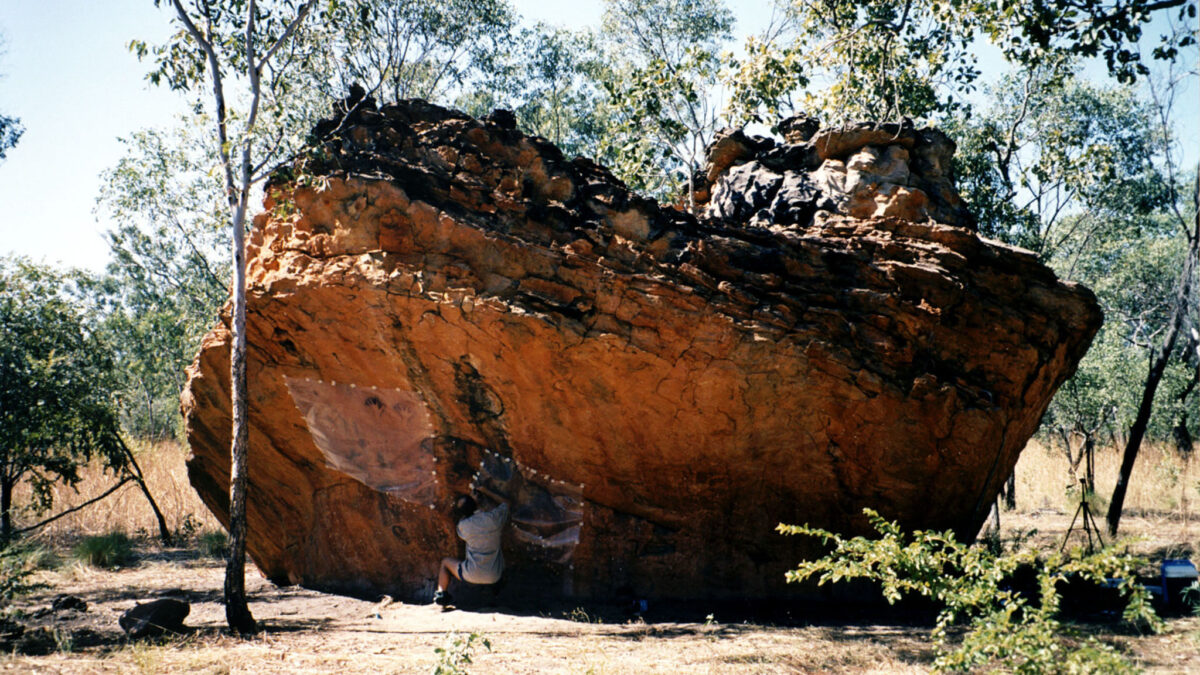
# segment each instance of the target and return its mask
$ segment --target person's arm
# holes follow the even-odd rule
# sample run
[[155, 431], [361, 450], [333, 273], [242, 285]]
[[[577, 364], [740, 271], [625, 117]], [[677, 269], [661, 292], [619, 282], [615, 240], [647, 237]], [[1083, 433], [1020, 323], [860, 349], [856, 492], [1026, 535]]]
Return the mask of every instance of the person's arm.
[[511, 499], [503, 494], [496, 491], [483, 484], [478, 484], [475, 489], [496, 502], [512, 506], [511, 505]]

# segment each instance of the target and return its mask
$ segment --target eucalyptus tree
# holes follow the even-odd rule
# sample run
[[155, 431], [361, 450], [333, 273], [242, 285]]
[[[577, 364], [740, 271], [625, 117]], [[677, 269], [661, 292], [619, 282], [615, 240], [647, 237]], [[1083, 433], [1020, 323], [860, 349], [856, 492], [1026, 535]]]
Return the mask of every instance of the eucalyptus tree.
[[924, 119], [960, 110], [980, 74], [972, 43], [982, 28], [976, 5], [968, 0], [780, 0], [781, 12], [761, 35], [749, 37], [744, 52], [725, 73], [731, 92], [731, 114], [738, 121], [780, 117], [796, 110], [819, 116], [828, 124], [861, 119], [886, 120], [905, 116]]
[[353, 15], [342, 13], [341, 20], [315, 23], [298, 38], [296, 51], [305, 85], [322, 93], [325, 100], [339, 98], [351, 85], [358, 84], [385, 100], [420, 98], [437, 102], [452, 102], [455, 98], [478, 89], [491, 89], [503, 72], [508, 58], [517, 47], [516, 16], [509, 0], [361, 0], [353, 5]]
[[[1103, 57], [1111, 74], [1121, 82], [1132, 82], [1149, 71], [1141, 52], [1144, 29], [1153, 17], [1174, 12], [1182, 20], [1194, 19], [1197, 7], [1189, 0], [1078, 0], [1056, 3], [1028, 0], [1012, 2], [983, 2], [976, 0], [786, 0], [786, 19], [752, 42], [746, 60], [732, 71], [731, 84], [739, 93], [735, 98], [778, 109], [788, 97], [832, 123], [856, 118], [885, 119], [906, 116], [925, 120], [942, 118], [964, 107], [979, 78], [976, 42], [983, 39], [997, 46], [1009, 62], [1027, 68], [1043, 67], [1072, 57]], [[1171, 60], [1196, 40], [1192, 33], [1171, 31], [1151, 50], [1152, 58]], [[771, 75], [787, 75], [787, 83], [808, 89], [800, 96], [780, 83], [780, 79]]]
[[216, 164], [211, 144], [204, 143], [203, 133], [210, 120], [202, 116], [182, 120], [173, 130], [144, 130], [122, 140], [127, 153], [102, 176], [98, 209], [114, 226], [106, 235], [112, 255], [101, 286], [106, 306], [104, 326], [120, 345], [116, 353], [121, 389], [122, 427], [137, 437], [162, 438], [181, 432], [178, 408], [185, 369], [228, 294], [229, 233], [222, 204], [222, 180], [210, 168]]
[[[1185, 81], [1195, 85], [1200, 76], [1194, 66], [1184, 67], [1182, 77], [1174, 76], [1178, 63], [1173, 61], [1167, 77], [1151, 88], [1159, 118], [1159, 134], [1170, 202], [1163, 215], [1173, 227], [1174, 235], [1185, 242], [1166, 307], [1165, 321], [1156, 335], [1152, 336], [1148, 351], [1148, 364], [1136, 414], [1129, 427], [1117, 480], [1106, 516], [1108, 530], [1115, 535], [1118, 531], [1124, 500], [1143, 438], [1149, 430], [1158, 390], [1174, 364], [1180, 364], [1185, 369], [1200, 367], [1200, 338], [1200, 165], [1192, 177], [1190, 200], [1186, 194], [1185, 182], [1179, 174], [1176, 154], [1179, 146], [1171, 139], [1174, 128], [1172, 113]], [[1194, 40], [1188, 46], [1189, 64], [1196, 64], [1197, 50]], [[1194, 37], [1196, 28], [1192, 23], [1175, 32]], [[1193, 384], [1174, 399], [1185, 404]], [[1200, 369], [1195, 376], [1200, 379]]]
[[722, 65], [720, 50], [731, 39], [734, 16], [720, 0], [606, 0], [601, 37], [607, 65], [595, 73], [606, 94], [605, 131], [599, 150], [602, 159], [630, 186], [663, 198], [670, 197], [690, 183], [719, 124], [722, 107], [715, 97]]
[[[285, 97], [293, 85], [295, 36], [315, 9], [325, 22], [340, 22], [352, 10], [348, 5], [327, 0], [318, 10], [318, 0], [169, 0], [155, 0], [155, 6], [170, 5], [177, 30], [167, 43], [151, 48], [137, 41], [132, 46], [141, 57], [153, 54], [155, 68], [148, 77], [153, 82], [186, 92], [210, 88], [213, 131], [212, 146], [216, 149], [232, 241], [231, 383], [232, 401], [230, 514], [230, 552], [224, 583], [226, 616], [230, 629], [242, 634], [258, 631], [246, 602], [244, 584], [248, 427], [246, 421], [246, 364], [245, 229], [252, 187], [263, 179], [284, 141], [284, 135], [262, 137], [258, 124], [261, 105], [286, 115]], [[236, 114], [230, 106], [237, 104], [245, 105]]]
[[[1043, 422], [1043, 429], [1060, 436], [1073, 465], [1077, 467], [1087, 447], [1096, 447], [1104, 438], [1124, 439], [1141, 411], [1147, 367], [1170, 320], [1179, 272], [1184, 266], [1189, 241], [1160, 211], [1149, 214], [1131, 214], [1118, 218], [1112, 213], [1080, 212], [1066, 220], [1108, 220], [1081, 256], [1050, 260], [1052, 266], [1093, 290], [1105, 313], [1105, 322], [1075, 373], [1055, 396]], [[1174, 427], [1186, 418], [1189, 379], [1186, 345], [1177, 343], [1160, 379], [1162, 392], [1153, 408], [1148, 408], [1147, 434], [1159, 439], [1171, 438]], [[1091, 223], [1078, 226], [1080, 234], [1098, 227]]]
[[972, 14], [964, 11], [963, 2], [932, 0], [910, 0], [900, 3], [889, 0], [795, 0], [789, 9], [796, 43], [790, 47], [805, 56], [803, 68], [816, 86], [805, 100], [805, 107], [832, 122], [860, 119], [928, 118], [931, 114], [951, 112], [962, 106], [962, 96], [969, 91], [980, 73], [971, 43], [978, 26]]
[[497, 105], [511, 105], [523, 130], [547, 138], [567, 155], [597, 155], [606, 128], [603, 107], [604, 91], [594, 76], [606, 70], [596, 35], [586, 31], [575, 31], [538, 24], [521, 31], [511, 67], [510, 86], [488, 93]]
[[[1167, 180], [1154, 160], [1161, 150], [1154, 132], [1154, 110], [1129, 86], [1098, 86], [1080, 78], [1076, 69], [1062, 63], [1009, 73], [984, 91], [986, 103], [977, 106], [972, 116], [948, 120], [947, 129], [960, 145], [954, 164], [959, 187], [978, 218], [981, 234], [1032, 250], [1044, 262], [1052, 262], [1070, 279], [1076, 263], [1089, 247], [1106, 237], [1118, 236], [1122, 229], [1142, 226], [1137, 219], [1167, 207], [1170, 196]], [[1071, 217], [1083, 210], [1089, 217]]]
[[[1116, 484], [1106, 517], [1109, 532], [1115, 535], [1118, 531], [1125, 496], [1142, 441], [1149, 429], [1157, 391], [1173, 363], [1177, 362], [1177, 347], [1182, 336], [1189, 335], [1196, 340], [1196, 328], [1200, 323], [1197, 318], [1195, 297], [1200, 280], [1197, 273], [1200, 266], [1200, 218], [1196, 214], [1196, 205], [1200, 203], [1200, 189], [1193, 194], [1192, 224], [1184, 231], [1186, 242], [1167, 305], [1169, 312], [1156, 337], [1149, 345], [1148, 366], [1135, 416], [1130, 425]], [[1185, 393], [1180, 400], [1188, 400]]]

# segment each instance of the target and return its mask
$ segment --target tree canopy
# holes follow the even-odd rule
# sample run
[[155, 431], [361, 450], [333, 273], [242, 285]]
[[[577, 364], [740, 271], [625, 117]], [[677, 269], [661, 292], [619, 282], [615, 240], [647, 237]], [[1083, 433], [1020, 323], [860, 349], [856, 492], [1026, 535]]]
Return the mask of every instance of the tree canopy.
[[124, 467], [126, 456], [121, 442], [112, 392], [114, 388], [112, 352], [100, 341], [80, 302], [70, 296], [71, 280], [53, 269], [21, 259], [0, 258], [0, 542], [6, 542], [13, 536], [12, 491], [20, 480], [32, 485], [35, 507], [48, 508], [52, 503], [51, 487], [58, 481], [72, 486], [80, 480], [78, 468], [96, 455], [114, 470]]
[[[749, 52], [755, 56], [740, 67], [732, 84], [743, 100], [753, 100], [767, 108], [779, 108], [781, 100], [794, 94], [763, 73], [793, 73], [794, 84], [807, 89], [801, 98], [805, 111], [822, 115], [827, 121], [898, 118], [941, 119], [963, 108], [979, 77], [976, 41], [988, 41], [1000, 50], [1008, 62], [1030, 70], [1075, 58], [1102, 57], [1110, 74], [1121, 83], [1131, 83], [1150, 72], [1142, 53], [1144, 28], [1157, 13], [1175, 12], [1180, 21], [1191, 22], [1196, 18], [1196, 6], [1187, 0], [1098, 0], [994, 2], [983, 0], [790, 0], [784, 20], [756, 40]], [[1151, 59], [1170, 60], [1196, 42], [1193, 31], [1168, 31], [1151, 51]]]
[[[19, 119], [0, 113], [0, 163], [5, 160], [7, 151], [16, 145], [24, 130], [20, 123]], [[2, 55], [4, 42], [2, 34], [0, 37], [0, 55]]]
[[178, 403], [184, 382], [184, 369], [194, 356], [200, 338], [214, 323], [217, 311], [228, 296], [229, 234], [224, 218], [221, 179], [208, 169], [216, 162], [210, 146], [202, 138], [208, 119], [202, 116], [181, 122], [174, 131], [145, 130], [123, 140], [127, 154], [105, 174], [98, 207], [116, 226], [106, 234], [112, 258], [96, 291], [104, 310], [103, 329], [122, 344], [116, 356], [123, 428], [138, 438], [165, 438], [181, 433]]

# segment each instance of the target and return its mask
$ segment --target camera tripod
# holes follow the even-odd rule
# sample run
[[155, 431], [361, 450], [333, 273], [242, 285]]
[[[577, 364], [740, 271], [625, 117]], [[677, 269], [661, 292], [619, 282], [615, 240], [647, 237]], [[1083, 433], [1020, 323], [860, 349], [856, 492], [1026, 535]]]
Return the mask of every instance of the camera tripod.
[[1093, 492], [1094, 480], [1094, 449], [1089, 443], [1085, 450], [1086, 470], [1085, 477], [1079, 480], [1081, 490], [1079, 504], [1060, 548], [1060, 554], [1064, 549], [1077, 523], [1082, 515], [1081, 527], [1087, 538], [1087, 553], [1093, 553], [1095, 546], [1093, 535], [1102, 548], [1105, 544], [1101, 535], [1101, 530], [1091, 511], [1088, 499]]

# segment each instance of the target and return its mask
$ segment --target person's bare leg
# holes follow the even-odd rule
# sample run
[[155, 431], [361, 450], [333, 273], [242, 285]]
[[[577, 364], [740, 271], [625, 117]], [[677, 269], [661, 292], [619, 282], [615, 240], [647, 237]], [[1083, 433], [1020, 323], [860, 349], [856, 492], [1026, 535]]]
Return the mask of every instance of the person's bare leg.
[[458, 566], [461, 561], [454, 558], [443, 558], [440, 564], [438, 577], [437, 590], [444, 592], [448, 587], [451, 577], [461, 580], [458, 574]]

